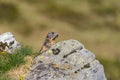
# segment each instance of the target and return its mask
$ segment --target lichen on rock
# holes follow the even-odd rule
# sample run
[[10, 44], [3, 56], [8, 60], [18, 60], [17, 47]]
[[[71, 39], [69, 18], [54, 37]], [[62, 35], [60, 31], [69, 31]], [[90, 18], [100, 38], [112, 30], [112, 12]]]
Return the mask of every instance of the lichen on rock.
[[44, 52], [40, 55], [35, 58], [33, 62], [33, 65], [25, 80], [106, 80], [105, 73], [104, 75], [104, 70], [103, 66], [99, 63], [99, 61], [95, 59], [95, 55], [90, 51], [86, 49], [85, 49], [84, 45], [79, 42], [79, 41], [70, 39], [72, 40], [67, 40], [59, 42], [52, 46], [48, 51]]
[[20, 44], [21, 43], [17, 42], [12, 33], [8, 32], [1, 34], [0, 37], [0, 53], [11, 53], [12, 54], [16, 49], [20, 48]]

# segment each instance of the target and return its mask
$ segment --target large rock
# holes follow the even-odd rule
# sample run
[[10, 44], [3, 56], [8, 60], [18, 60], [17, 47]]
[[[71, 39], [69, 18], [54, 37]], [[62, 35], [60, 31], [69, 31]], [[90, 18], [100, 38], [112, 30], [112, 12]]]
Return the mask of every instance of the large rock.
[[8, 32], [1, 34], [0, 37], [0, 52], [5, 51], [9, 53], [13, 53], [16, 49], [20, 48], [20, 46], [19, 42], [17, 42], [12, 33]]
[[38, 56], [34, 59], [33, 65], [31, 69], [29, 74], [27, 76], [25, 80], [106, 80], [106, 78], [104, 72], [103, 66], [99, 63], [99, 61], [95, 59], [95, 55], [91, 52], [88, 50], [84, 48], [83, 44], [82, 44], [76, 40], [68, 40], [64, 41], [57, 43], [54, 45], [47, 51]]

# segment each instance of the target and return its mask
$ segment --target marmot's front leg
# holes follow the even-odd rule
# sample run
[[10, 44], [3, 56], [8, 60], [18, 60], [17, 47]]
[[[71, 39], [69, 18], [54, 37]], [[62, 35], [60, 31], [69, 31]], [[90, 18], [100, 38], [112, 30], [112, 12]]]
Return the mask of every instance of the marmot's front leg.
[[43, 45], [40, 50], [39, 53], [42, 53], [48, 50], [48, 48], [47, 47]]

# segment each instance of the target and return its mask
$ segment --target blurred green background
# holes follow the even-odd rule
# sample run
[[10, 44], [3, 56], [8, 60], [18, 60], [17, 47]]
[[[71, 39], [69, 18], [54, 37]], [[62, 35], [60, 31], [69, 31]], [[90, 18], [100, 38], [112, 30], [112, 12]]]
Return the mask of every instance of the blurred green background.
[[8, 31], [13, 33], [18, 41], [28, 45], [31, 46], [34, 50], [36, 53], [40, 48], [40, 47], [44, 41], [45, 35], [49, 32], [54, 31], [60, 34], [59, 39], [56, 41], [60, 41], [68, 39], [76, 39], [78, 40], [85, 45], [85, 47], [95, 53], [95, 54], [97, 58], [104, 66], [106, 75], [108, 80], [119, 80], [120, 78], [120, 0], [0, 0], [0, 34], [1, 34]]

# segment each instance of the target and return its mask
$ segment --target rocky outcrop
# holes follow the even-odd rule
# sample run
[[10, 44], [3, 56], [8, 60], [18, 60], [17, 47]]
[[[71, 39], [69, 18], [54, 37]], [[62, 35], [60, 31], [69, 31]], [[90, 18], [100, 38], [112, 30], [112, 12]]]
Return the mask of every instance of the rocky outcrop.
[[16, 49], [20, 48], [20, 46], [19, 42], [17, 42], [12, 33], [8, 32], [1, 34], [0, 37], [0, 52], [1, 52], [5, 51], [9, 53], [13, 53]]
[[33, 62], [33, 65], [30, 71], [25, 80], [106, 80], [105, 73], [104, 75], [104, 70], [103, 66], [99, 63], [99, 61], [95, 59], [95, 55], [90, 51], [86, 49], [85, 49], [84, 45], [79, 42], [76, 40], [68, 40], [60, 42], [59, 42], [52, 46], [48, 51], [44, 52], [40, 55], [35, 58]]

